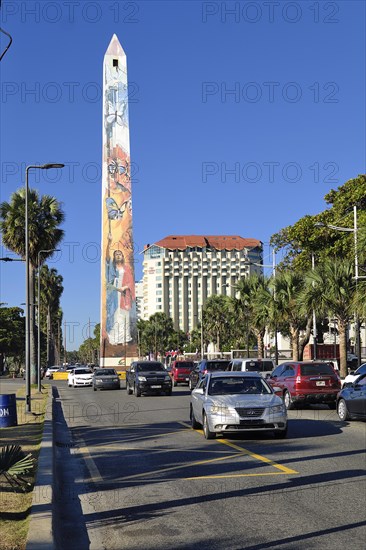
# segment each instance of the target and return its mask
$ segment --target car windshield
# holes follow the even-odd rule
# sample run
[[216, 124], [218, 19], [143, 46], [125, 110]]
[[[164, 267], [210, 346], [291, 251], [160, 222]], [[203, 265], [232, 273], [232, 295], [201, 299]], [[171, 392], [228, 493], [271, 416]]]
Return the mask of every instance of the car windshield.
[[259, 372], [268, 371], [272, 371], [273, 369], [273, 363], [270, 361], [250, 361], [250, 362], [246, 364], [246, 370], [250, 372], [258, 371]]
[[207, 371], [217, 371], [221, 370], [225, 371], [228, 368], [230, 361], [208, 361], [205, 367]]
[[141, 364], [137, 365], [137, 372], [154, 371], [165, 371], [165, 370], [162, 364], [157, 362], [155, 363], [151, 363]]
[[189, 362], [182, 362], [180, 363], [175, 365], [175, 368], [178, 369], [193, 369], [194, 365], [193, 363]]
[[208, 393], [210, 395], [224, 395], [247, 394], [269, 394], [273, 393], [269, 386], [262, 378], [238, 377], [222, 377], [224, 378], [214, 377], [216, 378], [211, 378]]
[[115, 370], [113, 369], [99, 369], [95, 371], [94, 370], [94, 374], [100, 376], [107, 375], [105, 376], [109, 376], [116, 375], [117, 374]]
[[301, 374], [302, 376], [323, 375], [334, 375], [334, 371], [331, 366], [325, 363], [318, 363], [320, 364], [301, 365], [300, 370], [301, 370]]
[[74, 370], [74, 373], [78, 375], [83, 374], [91, 374], [92, 371], [89, 369], [81, 369], [79, 368]]

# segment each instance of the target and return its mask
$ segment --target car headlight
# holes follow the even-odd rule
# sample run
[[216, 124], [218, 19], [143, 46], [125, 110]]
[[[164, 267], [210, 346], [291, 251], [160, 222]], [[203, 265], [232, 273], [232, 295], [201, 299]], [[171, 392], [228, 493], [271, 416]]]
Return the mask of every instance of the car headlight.
[[280, 413], [284, 412], [285, 407], [282, 403], [281, 405], [278, 405], [270, 407], [270, 412], [275, 413]]
[[171, 377], [169, 375], [165, 375], [165, 380], [171, 380]]
[[146, 377], [142, 376], [138, 376], [138, 380], [141, 382], [145, 382], [147, 381]]
[[119, 380], [120, 379], [117, 378], [113, 379], [113, 382], [118, 382]]
[[221, 405], [217, 404], [219, 405], [212, 405], [210, 409], [210, 412], [213, 414], [227, 414], [229, 410], [229, 408], [225, 405]]
[[99, 384], [103, 383], [102, 382], [102, 380], [100, 379], [96, 379], [96, 383]]

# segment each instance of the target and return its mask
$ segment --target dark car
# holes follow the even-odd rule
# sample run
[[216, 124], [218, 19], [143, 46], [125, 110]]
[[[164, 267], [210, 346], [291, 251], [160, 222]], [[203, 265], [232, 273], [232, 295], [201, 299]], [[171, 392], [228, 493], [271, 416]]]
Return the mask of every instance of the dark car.
[[194, 367], [193, 361], [180, 361], [173, 361], [170, 374], [172, 378], [173, 384], [175, 387], [179, 383], [189, 384], [189, 376], [191, 372]]
[[115, 369], [111, 368], [96, 368], [93, 373], [93, 382], [92, 380], [93, 390], [96, 391], [102, 389], [120, 389], [120, 380], [117, 373]]
[[167, 395], [171, 395], [172, 391], [172, 380], [162, 363], [154, 361], [142, 361], [140, 362], [133, 362], [128, 370], [126, 370], [126, 389], [128, 394], [133, 394], [138, 397], [142, 394], [151, 392], [156, 393], [164, 392]]
[[203, 376], [209, 372], [220, 371], [227, 371], [231, 360], [219, 359], [215, 359], [211, 360], [203, 359], [191, 372], [189, 378], [189, 386], [190, 390], [194, 389]]
[[366, 374], [359, 376], [355, 382], [349, 386], [343, 388], [339, 393], [337, 399], [337, 411], [340, 419], [343, 421], [354, 419], [366, 419]]
[[337, 395], [341, 388], [341, 381], [338, 375], [332, 366], [328, 363], [311, 361], [305, 362], [297, 362], [293, 361], [284, 363], [275, 368], [271, 374], [266, 380], [273, 386], [280, 387], [283, 393], [283, 398], [287, 409], [291, 409], [302, 405], [323, 403], [328, 405], [332, 409], [336, 409], [336, 403]]

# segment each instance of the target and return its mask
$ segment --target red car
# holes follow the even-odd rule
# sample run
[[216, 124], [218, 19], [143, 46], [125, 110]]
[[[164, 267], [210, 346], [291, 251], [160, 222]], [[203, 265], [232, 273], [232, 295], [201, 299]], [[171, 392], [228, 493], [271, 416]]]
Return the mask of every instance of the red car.
[[171, 370], [170, 374], [172, 378], [173, 384], [175, 387], [179, 383], [183, 383], [189, 385], [189, 376], [191, 372], [194, 367], [193, 361], [173, 361]]
[[308, 361], [306, 362], [287, 362], [280, 365], [274, 369], [270, 376], [265, 379], [273, 386], [280, 387], [283, 393], [283, 398], [287, 409], [291, 409], [302, 405], [322, 403], [326, 404], [332, 409], [336, 409], [336, 400], [338, 392], [341, 390], [341, 381], [339, 376], [330, 364], [325, 362]]

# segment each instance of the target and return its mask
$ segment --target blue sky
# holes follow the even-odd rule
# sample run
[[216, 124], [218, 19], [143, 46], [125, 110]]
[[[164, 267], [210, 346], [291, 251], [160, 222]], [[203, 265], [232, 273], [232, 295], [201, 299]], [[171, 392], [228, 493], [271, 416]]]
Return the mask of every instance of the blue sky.
[[[65, 279], [62, 306], [67, 324], [67, 349], [76, 349], [88, 334], [88, 323], [99, 323], [100, 282], [102, 101], [101, 97], [103, 57], [112, 36], [116, 33], [127, 55], [130, 90], [130, 126], [136, 278], [142, 278], [142, 247], [171, 234], [236, 234], [268, 242], [272, 234], [307, 214], [314, 214], [326, 208], [323, 197], [330, 190], [365, 171], [365, 2], [233, 2], [165, 1], [41, 2], [4, 0], [0, 14], [2, 27], [13, 35], [13, 44], [1, 62], [1, 201], [9, 200], [11, 193], [24, 184], [25, 165], [58, 161], [67, 164], [62, 171], [31, 174], [30, 186], [59, 198], [65, 211], [65, 239], [53, 264]], [[25, 301], [24, 264], [0, 262], [0, 301], [16, 306]]]

